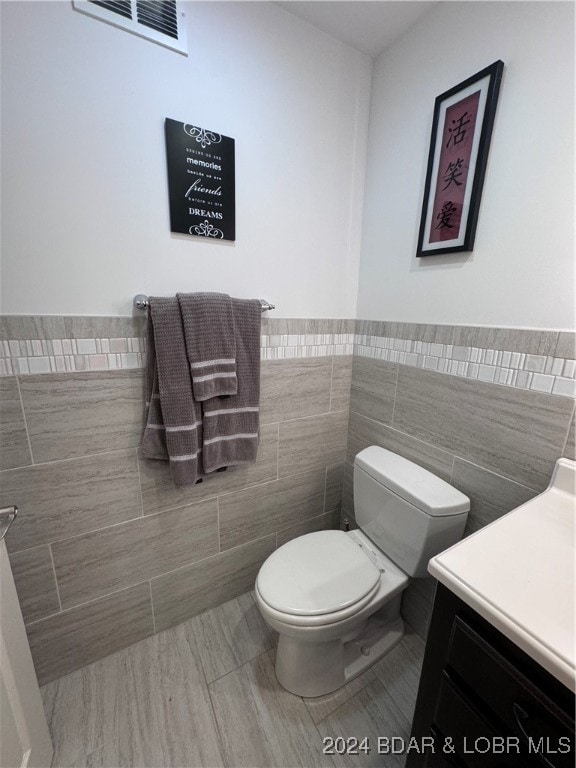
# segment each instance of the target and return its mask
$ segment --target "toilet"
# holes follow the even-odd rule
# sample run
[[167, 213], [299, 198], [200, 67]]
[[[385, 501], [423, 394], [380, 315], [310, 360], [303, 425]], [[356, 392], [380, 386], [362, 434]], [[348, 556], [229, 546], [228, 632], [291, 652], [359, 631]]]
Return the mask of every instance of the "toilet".
[[460, 540], [463, 534], [470, 505], [468, 497], [435, 475], [401, 456], [377, 446], [371, 446], [358, 453], [354, 462], [354, 512], [359, 529], [350, 531], [326, 530], [304, 535], [287, 542], [268, 557], [258, 573], [255, 588], [256, 601], [263, 618], [279, 635], [276, 662], [276, 678], [285, 689], [300, 696], [315, 697], [337, 690], [372, 665], [402, 639], [404, 627], [400, 612], [401, 596], [411, 577], [426, 578], [429, 559]]

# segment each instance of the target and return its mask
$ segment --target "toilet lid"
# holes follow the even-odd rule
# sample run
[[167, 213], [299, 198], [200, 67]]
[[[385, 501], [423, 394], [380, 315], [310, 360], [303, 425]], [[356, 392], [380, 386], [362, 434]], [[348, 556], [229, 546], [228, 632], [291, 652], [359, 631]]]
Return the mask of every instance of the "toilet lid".
[[380, 579], [380, 571], [344, 532], [331, 530], [311, 533], [289, 541], [273, 553], [261, 567], [257, 581], [258, 590], [263, 600], [274, 609], [292, 615], [322, 615], [342, 610], [361, 600], [376, 586]]

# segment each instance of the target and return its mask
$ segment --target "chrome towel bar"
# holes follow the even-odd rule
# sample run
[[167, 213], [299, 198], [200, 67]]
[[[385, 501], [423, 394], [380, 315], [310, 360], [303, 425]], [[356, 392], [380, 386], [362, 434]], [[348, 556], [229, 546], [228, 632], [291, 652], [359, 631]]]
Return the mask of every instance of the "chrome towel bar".
[[[149, 306], [149, 297], [143, 294], [139, 294], [134, 297], [133, 304], [134, 308], [141, 310], [147, 310]], [[261, 304], [262, 311], [274, 310], [276, 306], [264, 300], [260, 300]]]

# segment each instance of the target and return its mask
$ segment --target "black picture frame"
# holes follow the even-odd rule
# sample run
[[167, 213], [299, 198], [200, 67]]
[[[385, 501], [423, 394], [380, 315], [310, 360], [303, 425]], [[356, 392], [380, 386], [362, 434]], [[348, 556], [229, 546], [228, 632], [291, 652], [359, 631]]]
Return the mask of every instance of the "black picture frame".
[[473, 250], [481, 198], [504, 65], [500, 59], [436, 98], [434, 112], [416, 256], [423, 257], [469, 251]]

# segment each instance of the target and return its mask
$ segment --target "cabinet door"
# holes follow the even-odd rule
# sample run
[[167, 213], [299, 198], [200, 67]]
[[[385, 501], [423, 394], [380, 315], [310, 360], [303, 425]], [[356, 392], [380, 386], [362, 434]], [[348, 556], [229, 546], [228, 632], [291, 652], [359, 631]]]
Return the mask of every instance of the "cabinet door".
[[4, 541], [0, 539], [0, 768], [47, 768], [51, 763], [53, 750], [19, 603]]

